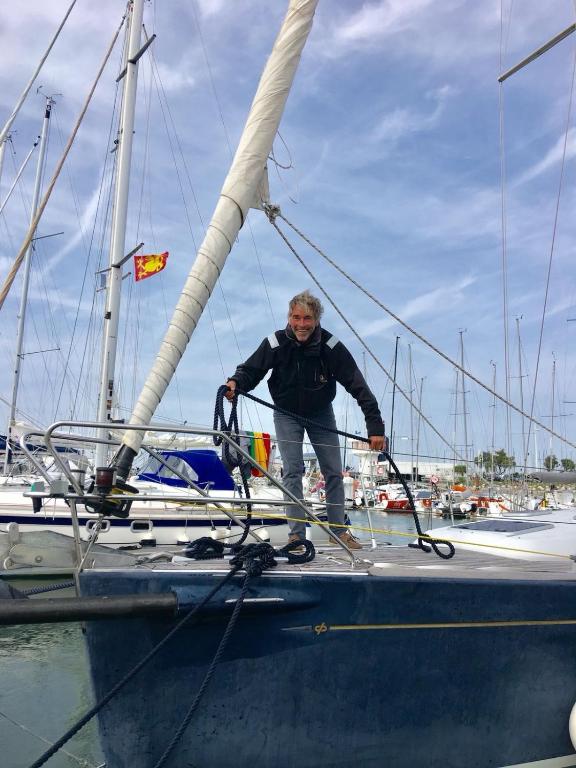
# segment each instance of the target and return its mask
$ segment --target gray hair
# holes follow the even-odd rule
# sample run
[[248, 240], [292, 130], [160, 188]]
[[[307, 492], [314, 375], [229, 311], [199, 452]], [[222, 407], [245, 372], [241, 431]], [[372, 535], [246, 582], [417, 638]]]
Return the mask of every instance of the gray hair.
[[307, 289], [292, 298], [289, 303], [289, 315], [291, 314], [295, 306], [299, 305], [303, 306], [311, 312], [316, 322], [319, 322], [324, 310], [324, 309], [319, 299], [311, 294]]

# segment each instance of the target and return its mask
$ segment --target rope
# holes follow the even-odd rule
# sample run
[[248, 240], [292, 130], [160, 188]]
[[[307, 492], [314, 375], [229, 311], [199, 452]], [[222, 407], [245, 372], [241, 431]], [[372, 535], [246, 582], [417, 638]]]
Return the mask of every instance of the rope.
[[[566, 123], [557, 196], [555, 208], [554, 221], [547, 270], [543, 305], [539, 333], [538, 348], [531, 403], [531, 418], [534, 411], [536, 391], [543, 339], [544, 326], [548, 301], [553, 260], [555, 249], [557, 231], [561, 196], [564, 182], [567, 148], [572, 111], [576, 70], [576, 55], [575, 53], [572, 72], [570, 96], [566, 118]], [[527, 447], [530, 441], [532, 425], [532, 417], [528, 426], [528, 434], [526, 443]], [[524, 459], [525, 464], [527, 460], [528, 447]], [[554, 410], [552, 410], [552, 423], [553, 425]]]
[[245, 545], [240, 543], [228, 544], [215, 540], [210, 537], [202, 537], [187, 545], [183, 551], [183, 556], [198, 560], [221, 559], [225, 557], [225, 551], [229, 549], [232, 556], [231, 565], [236, 565], [254, 575], [260, 575], [266, 569], [277, 565], [275, 560], [276, 556], [287, 558], [288, 562], [294, 564], [300, 564], [313, 561], [315, 554], [315, 549], [313, 543], [307, 540], [300, 540], [292, 542], [277, 550], [266, 542], [252, 543]]
[[[291, 250], [315, 282], [319, 284], [274, 221], [275, 218], [280, 218], [338, 272], [403, 327], [425, 345], [479, 386], [532, 423], [571, 447], [576, 448], [576, 443], [571, 442], [565, 437], [555, 432], [549, 427], [534, 418], [515, 405], [479, 379], [442, 351], [404, 321], [389, 308], [380, 301], [328, 256], [294, 225], [283, 216], [278, 207], [267, 206], [266, 212], [270, 221]], [[368, 352], [382, 370], [389, 376], [388, 372], [382, 366], [370, 349], [354, 330], [323, 289], [319, 286], [323, 293], [327, 297], [338, 313], [357, 337], [362, 345]], [[445, 438], [437, 432], [431, 423], [416, 407], [409, 396], [397, 385], [397, 388], [424, 420], [446, 444]]]
[[240, 595], [236, 603], [231, 617], [214, 656], [201, 685], [181, 724], [158, 761], [155, 763], [154, 768], [161, 768], [166, 762], [169, 756], [184, 734], [203, 696], [228, 643], [230, 637], [235, 626], [248, 590], [249, 583], [251, 576], [249, 572], [246, 572]]
[[[449, 559], [455, 555], [455, 548], [451, 543], [444, 540], [438, 540], [427, 537], [429, 545], [425, 543], [424, 536], [416, 510], [412, 494], [408, 485], [402, 476], [397, 466], [388, 452], [383, 450], [383, 454], [392, 467], [409, 500], [409, 508], [412, 513], [417, 533], [417, 543], [412, 545], [421, 549], [425, 552], [430, 552], [431, 548], [441, 559]], [[359, 440], [369, 443], [369, 438], [351, 434], [346, 432], [329, 428], [303, 416], [293, 413], [273, 404], [267, 402], [236, 387], [235, 391], [236, 395], [232, 402], [233, 410], [235, 414], [234, 406], [237, 400], [237, 395], [242, 395], [257, 403], [294, 419], [304, 426], [314, 426], [353, 440]], [[224, 393], [228, 388], [223, 384], [218, 390], [217, 401], [224, 397]], [[437, 543], [445, 545], [450, 550], [446, 554], [438, 548]]]
[[44, 196], [30, 225], [29, 230], [0, 291], [0, 310], [3, 305], [12, 285], [33, 237], [39, 222], [43, 214], [56, 182], [71, 148], [101, 76], [111, 54], [125, 19], [124, 15], [115, 33], [103, 60], [94, 82], [89, 92], [64, 151], [60, 159]]
[[28, 768], [40, 768], [55, 754], [99, 712], [129, 681], [133, 679], [148, 662], [167, 644], [169, 640], [195, 616], [240, 569], [235, 566], [208, 594], [193, 610], [189, 613], [147, 654], [102, 698], [91, 708], [59, 739], [34, 762]]
[[[232, 403], [230, 418], [226, 420], [224, 409], [224, 395], [228, 388], [223, 384], [218, 390], [215, 404], [213, 424], [213, 430], [222, 432], [232, 437], [239, 444], [240, 439], [237, 411], [237, 398]], [[229, 442], [215, 435], [212, 440], [217, 447], [224, 443], [222, 450], [223, 458], [230, 470], [237, 467], [241, 476], [246, 500], [250, 498], [250, 491], [248, 480], [250, 469], [249, 465], [238, 451], [234, 451]], [[248, 535], [252, 518], [252, 504], [246, 504], [247, 512], [246, 525], [238, 544], [242, 544]]]
[[24, 596], [29, 596], [46, 593], [59, 590], [71, 588], [75, 587], [76, 583], [73, 581], [70, 581], [59, 584], [46, 586], [42, 587], [40, 586], [24, 590], [20, 590]]

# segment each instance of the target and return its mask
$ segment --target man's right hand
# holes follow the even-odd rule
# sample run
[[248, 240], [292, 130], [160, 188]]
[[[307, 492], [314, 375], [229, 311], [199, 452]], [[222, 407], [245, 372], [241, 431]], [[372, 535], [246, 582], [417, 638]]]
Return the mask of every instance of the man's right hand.
[[225, 394], [226, 399], [230, 401], [234, 400], [235, 395], [236, 385], [236, 381], [232, 379], [228, 379], [226, 383], [228, 390]]

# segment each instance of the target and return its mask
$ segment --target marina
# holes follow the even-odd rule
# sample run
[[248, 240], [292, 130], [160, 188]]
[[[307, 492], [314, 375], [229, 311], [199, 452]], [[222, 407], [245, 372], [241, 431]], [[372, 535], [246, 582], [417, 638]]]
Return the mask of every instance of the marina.
[[[568, 215], [576, 24], [544, 31], [567, 16], [564, 4], [548, 17], [531, 3], [526, 27], [511, 3], [500, 6], [499, 59], [488, 43], [496, 18], [467, 2], [455, 17], [427, 2], [323, 5], [323, 0], [286, 0], [285, 16], [258, 0], [245, 0], [239, 20], [218, 0], [196, 0], [182, 8], [131, 0], [119, 10], [111, 0], [83, 23], [72, 14], [79, 86], [82, 60], [94, 65], [99, 36], [108, 40], [89, 91], [48, 183], [44, 177], [62, 93], [39, 84], [38, 76], [77, 2], [73, 0], [0, 134], [0, 172], [35, 87], [44, 112], [40, 132], [0, 208], [7, 235], [0, 313], [15, 323], [14, 339], [3, 323], [0, 339], [14, 368], [1, 447], [4, 468], [0, 492], [0, 732], [7, 768], [80, 765], [86, 768], [234, 768], [294, 766], [305, 768], [575, 768], [576, 762], [576, 444], [568, 410], [576, 368], [570, 337], [575, 303], [570, 256], [575, 233]], [[499, 113], [500, 196], [484, 145], [489, 113]], [[19, 212], [11, 195], [37, 148], [33, 193]], [[523, 77], [570, 60], [572, 77], [541, 79], [534, 95]], [[500, 96], [481, 105], [468, 99], [468, 84], [490, 77]], [[509, 140], [503, 91], [514, 103], [519, 138]], [[38, 294], [38, 283], [62, 272], [59, 289]], [[46, 312], [57, 297], [57, 320], [39, 319], [29, 308]], [[83, 166], [75, 183], [59, 174], [73, 162]], [[509, 323], [516, 312], [516, 361], [512, 361]], [[476, 46], [462, 45], [461, 14]], [[192, 181], [192, 159], [196, 154], [202, 194]], [[416, 71], [420, 100], [407, 107]], [[529, 206], [522, 194], [545, 177]], [[387, 72], [397, 56], [404, 84]], [[60, 68], [71, 74], [69, 40]], [[72, 238], [55, 226], [65, 219], [75, 229]], [[459, 47], [439, 42], [445, 26]], [[73, 184], [83, 182], [81, 216]], [[225, 141], [217, 146], [214, 127], [220, 120]], [[334, 93], [338, 82], [355, 108]], [[304, 173], [293, 177], [293, 151]], [[218, 120], [204, 124], [210, 102]], [[300, 194], [314, 209], [301, 215]], [[187, 128], [176, 128], [171, 103]], [[41, 268], [37, 250], [52, 254]], [[426, 29], [426, 56], [417, 49]]]

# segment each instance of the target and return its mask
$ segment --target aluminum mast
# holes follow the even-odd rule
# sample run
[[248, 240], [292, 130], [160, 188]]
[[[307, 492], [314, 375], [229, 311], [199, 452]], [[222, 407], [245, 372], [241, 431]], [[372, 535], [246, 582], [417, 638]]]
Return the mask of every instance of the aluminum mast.
[[[107, 298], [104, 319], [104, 335], [101, 364], [97, 420], [103, 422], [110, 421], [114, 395], [114, 381], [118, 332], [122, 276], [121, 263], [125, 253], [125, 243], [134, 124], [139, 54], [144, 5], [144, 0], [135, 0], [130, 15], [128, 34], [128, 44], [125, 65], [125, 76], [121, 117], [118, 136], [118, 154], [109, 263], [107, 275]], [[105, 464], [107, 460], [107, 445], [98, 445], [96, 452], [96, 466]]]
[[[7, 475], [11, 451], [10, 446], [11, 430], [15, 423], [17, 398], [23, 356], [22, 352], [24, 336], [26, 311], [27, 307], [32, 253], [34, 246], [32, 240], [26, 252], [24, 263], [23, 283], [18, 320], [13, 387], [6, 441], [4, 471]], [[38, 209], [46, 151], [49, 128], [49, 123], [52, 107], [54, 103], [51, 97], [47, 97], [40, 140], [39, 154], [38, 158], [30, 219], [31, 225], [35, 218]]]
[[[266, 182], [266, 164], [299, 62], [302, 50], [309, 34], [318, 0], [291, 0], [285, 19], [263, 73], [255, 96], [233, 161], [205, 236], [192, 266], [165, 336], [131, 417], [130, 424], [148, 424], [172, 378], [225, 263], [234, 241], [246, 218], [249, 208], [260, 204], [262, 184]], [[122, 446], [116, 459], [119, 475], [126, 477], [131, 467], [132, 460], [140, 448], [144, 435], [133, 430], [125, 433]]]

